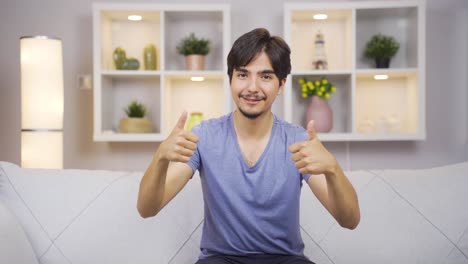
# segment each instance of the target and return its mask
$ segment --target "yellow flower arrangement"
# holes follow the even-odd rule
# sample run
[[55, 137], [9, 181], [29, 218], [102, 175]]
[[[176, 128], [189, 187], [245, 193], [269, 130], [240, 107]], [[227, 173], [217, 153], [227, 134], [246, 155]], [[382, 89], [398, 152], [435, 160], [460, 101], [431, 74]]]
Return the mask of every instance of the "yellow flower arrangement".
[[327, 100], [330, 98], [332, 93], [336, 92], [336, 87], [330, 83], [327, 79], [323, 77], [319, 80], [308, 80], [304, 78], [300, 78], [298, 81], [301, 87], [301, 95], [303, 98], [307, 98], [311, 96], [315, 95]]

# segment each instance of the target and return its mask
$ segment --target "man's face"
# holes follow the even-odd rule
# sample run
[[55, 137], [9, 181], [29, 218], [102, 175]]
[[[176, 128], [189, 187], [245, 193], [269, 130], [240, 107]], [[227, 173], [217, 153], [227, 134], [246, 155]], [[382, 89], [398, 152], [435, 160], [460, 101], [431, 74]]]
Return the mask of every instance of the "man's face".
[[275, 74], [269, 59], [266, 53], [262, 52], [247, 65], [239, 68], [240, 69], [234, 69], [231, 82], [231, 92], [237, 107], [242, 114], [250, 119], [254, 119], [262, 115], [271, 111], [271, 107], [276, 97], [282, 93], [285, 84], [285, 80], [279, 81], [278, 77]]

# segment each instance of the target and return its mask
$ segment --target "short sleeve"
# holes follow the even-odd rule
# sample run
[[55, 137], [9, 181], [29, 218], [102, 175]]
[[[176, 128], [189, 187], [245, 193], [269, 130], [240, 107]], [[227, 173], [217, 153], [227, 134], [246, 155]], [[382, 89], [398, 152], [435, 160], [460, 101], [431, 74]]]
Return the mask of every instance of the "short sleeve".
[[199, 169], [200, 165], [200, 158], [199, 145], [203, 143], [202, 136], [202, 124], [198, 124], [191, 129], [191, 132], [195, 133], [199, 138], [199, 140], [197, 144], [197, 148], [195, 150], [193, 155], [187, 163], [192, 169], [193, 173], [195, 173], [195, 171]]

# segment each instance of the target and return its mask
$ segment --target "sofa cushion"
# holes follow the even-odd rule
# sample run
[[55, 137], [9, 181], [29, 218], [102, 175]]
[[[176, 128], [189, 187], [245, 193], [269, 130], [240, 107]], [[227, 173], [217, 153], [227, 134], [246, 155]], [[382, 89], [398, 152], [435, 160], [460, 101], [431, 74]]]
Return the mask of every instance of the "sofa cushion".
[[0, 201], [4, 201], [18, 218], [26, 233], [39, 260], [44, 255], [52, 256], [47, 252], [53, 249], [52, 244], [102, 192], [115, 181], [131, 172], [125, 172], [98, 170], [79, 170], [25, 169], [11, 163], [0, 162]]
[[185, 235], [173, 220], [177, 215], [168, 215], [168, 210], [163, 210], [154, 218], [143, 219], [139, 216], [136, 206], [136, 202], [139, 184], [131, 178], [136, 175], [121, 178], [109, 187], [96, 199], [90, 205], [62, 234], [55, 243], [73, 263], [167, 263], [186, 239]]
[[357, 229], [352, 231], [341, 228], [335, 224], [320, 244], [330, 257], [334, 263], [385, 263], [389, 264], [396, 263], [445, 263], [447, 257], [454, 247], [452, 243], [432, 225], [416, 210], [403, 199], [385, 182], [379, 176], [374, 178], [362, 192], [358, 193], [361, 211], [361, 221]]
[[0, 263], [30, 264], [37, 264], [36, 256], [29, 241], [24, 232], [21, 226], [18, 222], [15, 215], [0, 201]]
[[[397, 193], [417, 210], [454, 243], [460, 240], [463, 234], [468, 227], [468, 213], [466, 195], [468, 184], [468, 162], [428, 169], [418, 170], [388, 170], [383, 174], [383, 178]], [[468, 255], [468, 251], [464, 252]]]
[[13, 175], [18, 174], [21, 170], [17, 165], [5, 162], [0, 162], [0, 201], [5, 203], [12, 212], [17, 218], [30, 242], [35, 252], [36, 256], [40, 256], [49, 248], [51, 241], [41, 225], [33, 215], [30, 209], [22, 198], [21, 195], [12, 182]]

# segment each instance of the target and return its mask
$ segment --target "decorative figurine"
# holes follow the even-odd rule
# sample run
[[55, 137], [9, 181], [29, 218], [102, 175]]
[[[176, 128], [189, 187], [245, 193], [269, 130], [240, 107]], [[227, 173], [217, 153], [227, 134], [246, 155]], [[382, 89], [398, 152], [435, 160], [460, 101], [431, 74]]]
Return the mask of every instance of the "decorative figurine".
[[325, 43], [323, 34], [319, 31], [316, 35], [315, 44], [315, 52], [312, 63], [313, 65], [313, 69], [318, 70], [324, 70], [328, 69], [328, 65], [326, 56], [325, 51], [325, 47], [324, 45]]

